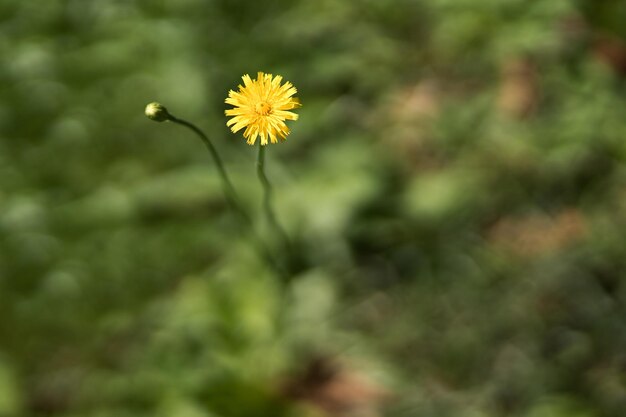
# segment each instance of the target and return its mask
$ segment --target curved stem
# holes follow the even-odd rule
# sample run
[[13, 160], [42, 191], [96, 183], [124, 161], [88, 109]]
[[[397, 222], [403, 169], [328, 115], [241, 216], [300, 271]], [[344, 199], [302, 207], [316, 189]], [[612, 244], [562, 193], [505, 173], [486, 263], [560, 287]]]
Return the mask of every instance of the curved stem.
[[224, 165], [215, 147], [205, 133], [192, 123], [168, 114], [168, 120], [183, 126], [191, 130], [202, 140], [209, 152], [217, 168], [221, 181], [223, 190], [227, 200], [232, 209], [249, 228], [252, 235], [255, 247], [260, 254], [281, 276], [285, 276], [285, 273], [256, 232], [251, 218], [242, 206], [237, 193], [224, 167]]
[[216, 166], [221, 179], [223, 190], [231, 207], [243, 218], [249, 223], [252, 223], [246, 212], [241, 207], [238, 196], [228, 176], [221, 159], [215, 147], [204, 132], [193, 124], [185, 120], [176, 117], [170, 114], [169, 120], [186, 127], [193, 131], [202, 140], [212, 157]]
[[287, 251], [290, 251], [291, 247], [291, 243], [287, 234], [280, 224], [277, 220], [272, 207], [272, 187], [265, 173], [265, 146], [259, 144], [259, 150], [257, 158], [257, 176], [262, 184], [264, 193], [263, 200], [263, 206], [266, 217], [269, 224], [280, 237], [284, 246]]

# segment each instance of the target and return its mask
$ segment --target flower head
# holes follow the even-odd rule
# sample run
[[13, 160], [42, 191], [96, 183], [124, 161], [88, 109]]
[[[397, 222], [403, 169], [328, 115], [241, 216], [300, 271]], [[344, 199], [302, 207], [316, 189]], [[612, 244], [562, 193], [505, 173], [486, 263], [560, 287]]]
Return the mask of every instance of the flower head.
[[259, 135], [261, 145], [266, 145], [270, 142], [277, 143], [279, 138], [285, 140], [290, 131], [284, 120], [298, 120], [298, 115], [290, 111], [301, 106], [298, 99], [292, 96], [298, 91], [289, 81], [281, 85], [282, 77], [258, 72], [257, 79], [253, 81], [248, 74], [243, 76], [244, 86], [240, 85], [238, 93], [230, 89], [229, 95], [225, 102], [236, 107], [225, 111], [226, 116], [233, 116], [227, 123], [234, 134], [245, 127], [243, 134], [248, 144], [253, 145]]
[[162, 122], [170, 119], [170, 115], [165, 107], [161, 104], [157, 102], [152, 102], [147, 105], [145, 109], [145, 115], [152, 120], [159, 122]]

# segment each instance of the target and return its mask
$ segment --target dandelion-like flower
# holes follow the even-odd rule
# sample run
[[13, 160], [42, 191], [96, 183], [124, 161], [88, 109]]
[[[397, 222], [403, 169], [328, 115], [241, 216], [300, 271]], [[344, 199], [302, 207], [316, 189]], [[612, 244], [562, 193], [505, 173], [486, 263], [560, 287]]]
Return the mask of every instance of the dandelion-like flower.
[[226, 116], [233, 116], [227, 123], [234, 134], [245, 127], [243, 134], [248, 144], [254, 145], [258, 136], [262, 145], [266, 145], [270, 142], [277, 143], [279, 138], [285, 140], [290, 131], [284, 120], [298, 120], [298, 115], [290, 111], [301, 106], [300, 101], [292, 96], [298, 91], [289, 81], [281, 85], [282, 77], [258, 72], [257, 79], [253, 81], [248, 74], [243, 76], [244, 86], [240, 85], [238, 93], [230, 89], [229, 95], [225, 102], [236, 107], [225, 111]]

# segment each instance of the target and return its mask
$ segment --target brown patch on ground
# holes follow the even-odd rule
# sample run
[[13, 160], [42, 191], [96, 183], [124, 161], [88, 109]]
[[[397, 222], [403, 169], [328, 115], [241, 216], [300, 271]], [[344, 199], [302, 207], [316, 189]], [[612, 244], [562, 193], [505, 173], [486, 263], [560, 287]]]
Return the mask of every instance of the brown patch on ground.
[[310, 361], [302, 373], [288, 379], [283, 385], [282, 392], [284, 396], [291, 400], [300, 401], [307, 403], [329, 416], [336, 417], [376, 417], [380, 415], [378, 409], [381, 404], [390, 394], [363, 375], [328, 357], [318, 357]]
[[523, 57], [519, 57], [508, 60], [503, 66], [501, 70], [501, 78], [497, 101], [497, 107], [500, 112], [510, 117], [517, 119], [523, 119], [531, 115], [536, 109], [539, 97], [539, 92], [537, 68], [530, 59]]
[[493, 245], [519, 256], [530, 257], [559, 251], [584, 238], [588, 228], [586, 219], [577, 209], [571, 208], [562, 211], [553, 216], [542, 213], [535, 213], [523, 216], [505, 217], [494, 224], [487, 233], [488, 239]]
[[408, 85], [391, 93], [384, 104], [379, 123], [384, 124], [387, 135], [385, 139], [385, 147], [393, 152], [398, 160], [405, 161], [411, 169], [425, 169], [439, 165], [439, 160], [432, 136], [432, 122], [436, 120], [440, 113], [442, 90], [440, 83], [434, 79], [424, 79], [412, 85]]
[[593, 47], [593, 52], [596, 58], [610, 67], [615, 73], [622, 75], [626, 75], [626, 41], [619, 37], [607, 34], [596, 35]]

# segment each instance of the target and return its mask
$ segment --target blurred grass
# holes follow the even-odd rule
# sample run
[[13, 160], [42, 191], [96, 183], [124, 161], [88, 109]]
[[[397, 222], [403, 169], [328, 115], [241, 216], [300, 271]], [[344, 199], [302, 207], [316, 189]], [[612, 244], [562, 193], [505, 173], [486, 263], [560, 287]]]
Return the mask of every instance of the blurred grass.
[[[0, 315], [0, 416], [320, 416], [622, 417], [626, 405], [625, 210], [626, 108], [626, 9], [621, 1], [425, 0], [213, 1], [69, 1], [24, 2], [0, 0]], [[268, 174], [275, 187], [277, 212], [296, 244], [299, 270], [288, 289], [253, 252], [225, 203], [213, 168], [198, 139], [175, 125], [150, 123], [141, 112], [154, 99], [205, 129], [220, 150], [246, 205], [260, 220], [260, 187], [254, 175], [255, 152], [225, 126], [223, 99], [244, 73], [278, 73], [297, 85], [303, 106], [287, 143], [269, 148]]]

